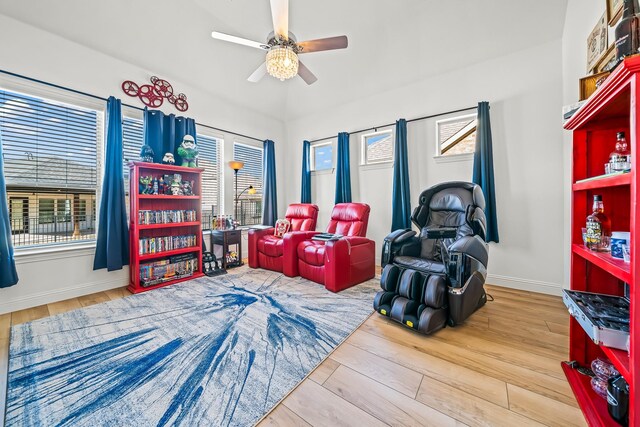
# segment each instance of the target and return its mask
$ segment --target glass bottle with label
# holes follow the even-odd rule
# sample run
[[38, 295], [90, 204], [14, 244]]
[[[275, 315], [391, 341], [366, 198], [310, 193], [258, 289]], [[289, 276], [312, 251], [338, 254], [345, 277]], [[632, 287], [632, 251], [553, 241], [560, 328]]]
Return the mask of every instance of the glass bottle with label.
[[616, 58], [620, 60], [627, 56], [637, 54], [640, 47], [640, 16], [637, 15], [640, 11], [638, 4], [638, 0], [624, 0], [623, 10], [623, 14], [622, 18], [615, 29], [615, 36]]
[[586, 224], [586, 243], [588, 248], [595, 251], [606, 251], [608, 248], [607, 239], [609, 239], [611, 234], [611, 223], [608, 217], [604, 213], [604, 207], [601, 195], [594, 195], [593, 202], [593, 213], [587, 217]]
[[615, 147], [615, 151], [610, 154], [609, 161], [611, 172], [627, 171], [631, 169], [631, 156], [625, 136], [625, 132], [617, 132], [617, 139]]

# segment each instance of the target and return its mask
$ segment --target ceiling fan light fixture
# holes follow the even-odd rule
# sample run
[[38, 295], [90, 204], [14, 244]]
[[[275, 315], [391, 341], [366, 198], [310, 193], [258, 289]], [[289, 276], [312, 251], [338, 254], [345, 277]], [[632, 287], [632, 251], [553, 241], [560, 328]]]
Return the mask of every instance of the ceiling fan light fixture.
[[297, 75], [299, 65], [298, 56], [291, 47], [285, 46], [273, 46], [267, 54], [266, 59], [267, 72], [272, 76], [282, 81], [289, 79]]

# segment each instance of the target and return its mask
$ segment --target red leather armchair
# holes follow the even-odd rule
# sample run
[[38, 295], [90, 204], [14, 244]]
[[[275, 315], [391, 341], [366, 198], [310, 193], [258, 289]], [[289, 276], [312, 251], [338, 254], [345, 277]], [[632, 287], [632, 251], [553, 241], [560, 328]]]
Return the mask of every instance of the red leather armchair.
[[291, 233], [284, 236], [283, 274], [292, 277], [299, 275], [305, 278], [324, 285], [330, 291], [337, 292], [375, 277], [375, 242], [366, 238], [366, 233], [370, 210], [368, 205], [360, 203], [341, 203], [334, 207], [326, 232], [345, 236], [335, 241], [318, 241], [310, 239], [318, 232]]
[[[283, 238], [274, 236], [274, 227], [264, 229], [250, 229], [248, 233], [249, 265], [252, 268], [262, 268], [282, 272], [283, 270]], [[313, 204], [291, 204], [287, 209], [285, 217], [291, 224], [290, 232], [309, 231], [315, 230], [316, 226], [318, 211], [318, 206]]]

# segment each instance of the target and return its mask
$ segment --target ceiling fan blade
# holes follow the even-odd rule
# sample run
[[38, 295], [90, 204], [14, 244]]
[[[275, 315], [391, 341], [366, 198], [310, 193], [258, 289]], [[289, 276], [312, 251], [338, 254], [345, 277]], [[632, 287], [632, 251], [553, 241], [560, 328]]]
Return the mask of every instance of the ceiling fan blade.
[[299, 60], [298, 75], [309, 85], [310, 85], [317, 81], [317, 77], [301, 62]]
[[226, 41], [251, 47], [256, 48], [263, 50], [269, 50], [270, 46], [265, 44], [235, 36], [213, 31], [210, 35], [215, 39]]
[[289, 4], [289, 0], [270, 0], [274, 33], [279, 36], [284, 40], [288, 40], [288, 34]]
[[302, 48], [301, 53], [307, 53], [330, 50], [347, 48], [348, 44], [347, 36], [342, 36], [332, 37], [301, 42], [296, 44]]
[[254, 83], [259, 81], [266, 75], [267, 71], [266, 63], [262, 63], [248, 78], [247, 80]]

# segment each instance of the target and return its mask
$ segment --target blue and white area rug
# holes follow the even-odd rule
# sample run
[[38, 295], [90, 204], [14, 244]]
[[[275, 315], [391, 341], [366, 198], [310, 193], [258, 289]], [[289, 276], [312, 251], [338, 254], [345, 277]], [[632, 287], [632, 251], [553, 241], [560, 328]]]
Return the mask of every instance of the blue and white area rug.
[[294, 388], [307, 375], [372, 312], [372, 300], [379, 284], [374, 280], [336, 294], [326, 291], [324, 287], [301, 278], [291, 278], [269, 271], [241, 269], [241, 273], [197, 280], [77, 310], [13, 327], [11, 333], [8, 394], [6, 420], [8, 426], [252, 426]]

